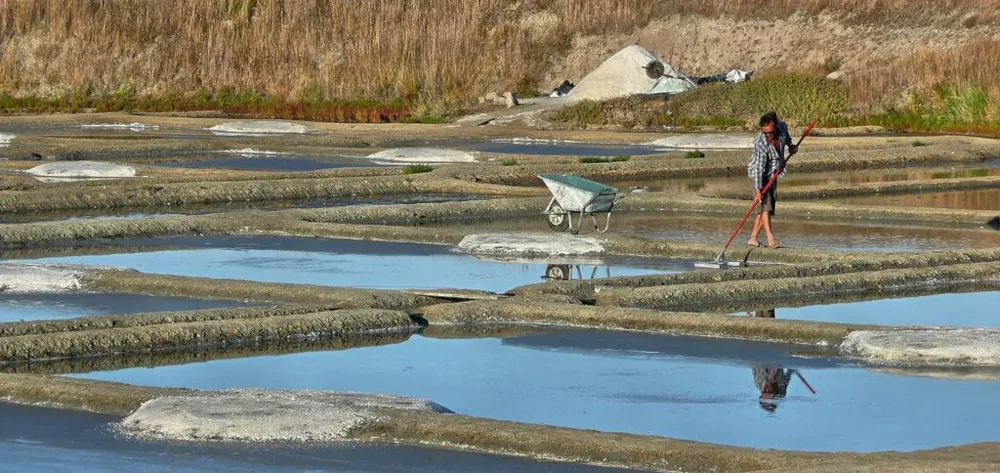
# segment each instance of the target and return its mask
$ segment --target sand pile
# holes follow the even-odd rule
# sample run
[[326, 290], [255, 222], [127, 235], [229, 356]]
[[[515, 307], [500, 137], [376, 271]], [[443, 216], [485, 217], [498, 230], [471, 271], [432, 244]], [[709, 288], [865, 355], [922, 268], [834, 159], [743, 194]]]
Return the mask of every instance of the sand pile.
[[425, 148], [414, 147], [412, 148], [394, 148], [370, 154], [366, 158], [378, 164], [428, 164], [461, 163], [476, 162], [476, 158], [473, 154], [463, 151], [451, 149]]
[[119, 430], [130, 435], [148, 438], [178, 440], [208, 440], [261, 442], [284, 441], [334, 441], [347, 438], [353, 429], [367, 425], [376, 420], [383, 409], [414, 410], [433, 412], [449, 412], [437, 404], [417, 399], [399, 396], [313, 391], [275, 391], [255, 389], [200, 393], [196, 395], [163, 397], [148, 401], [119, 424]]
[[311, 132], [309, 128], [302, 125], [293, 123], [276, 121], [245, 121], [241, 122], [232, 122], [219, 124], [208, 129], [215, 134], [225, 136], [256, 135], [287, 134], [303, 134]]
[[662, 148], [687, 149], [752, 149], [755, 135], [716, 133], [718, 134], [684, 134], [662, 138], [645, 144]]
[[647, 50], [637, 45], [633, 45], [625, 48], [614, 55], [581, 80], [566, 96], [570, 101], [591, 100], [601, 100], [651, 92], [658, 79], [650, 77], [645, 68], [650, 62], [655, 61], [661, 62], [667, 75], [678, 75], [677, 71], [668, 64], [663, 63], [658, 58]]
[[840, 348], [844, 354], [878, 364], [920, 366], [1000, 366], [1000, 329], [973, 329], [930, 328], [926, 329], [876, 330], [852, 331], [845, 339]]
[[135, 167], [105, 162], [89, 161], [63, 161], [43, 164], [27, 170], [26, 173], [43, 182], [73, 181], [91, 179], [111, 179], [135, 177], [137, 172]]
[[566, 234], [536, 234], [514, 233], [497, 233], [495, 234], [474, 234], [465, 236], [458, 245], [458, 250], [476, 255], [484, 255], [505, 258], [563, 256], [578, 256], [603, 254], [605, 250], [604, 246], [597, 238]]

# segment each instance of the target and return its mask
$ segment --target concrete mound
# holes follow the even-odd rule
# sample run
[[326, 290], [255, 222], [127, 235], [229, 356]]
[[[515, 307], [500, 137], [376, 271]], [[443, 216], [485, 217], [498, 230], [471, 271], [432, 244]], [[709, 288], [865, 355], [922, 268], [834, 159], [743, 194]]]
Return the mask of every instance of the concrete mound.
[[645, 68], [651, 61], [657, 61], [662, 63], [665, 75], [678, 75], [678, 72], [669, 65], [661, 62], [656, 56], [641, 46], [633, 45], [623, 49], [608, 59], [580, 81], [566, 96], [569, 101], [594, 100], [602, 100], [639, 94], [649, 93], [657, 83], [657, 79], [650, 77]]
[[114, 179], [135, 177], [137, 172], [135, 167], [105, 162], [89, 161], [65, 161], [43, 164], [27, 170], [26, 173], [43, 182], [71, 181], [93, 179]]
[[471, 153], [459, 150], [450, 149], [426, 148], [413, 147], [411, 148], [395, 148], [385, 150], [368, 155], [366, 158], [378, 164], [432, 164], [455, 163], [463, 163], [476, 162], [475, 156]]
[[439, 405], [419, 399], [397, 396], [311, 391], [276, 391], [256, 389], [204, 392], [188, 396], [174, 396], [159, 398], [148, 401], [118, 425], [119, 431], [136, 437], [175, 440], [205, 440], [263, 442], [286, 441], [335, 441], [348, 438], [352, 430], [373, 423], [386, 409], [449, 412]]
[[244, 121], [240, 122], [230, 122], [217, 125], [209, 128], [209, 131], [221, 135], [255, 135], [278, 134], [305, 134], [311, 131], [308, 127], [298, 124], [286, 122], [274, 121]]
[[474, 234], [465, 236], [458, 245], [458, 250], [476, 255], [485, 255], [504, 258], [526, 258], [535, 257], [600, 255], [605, 252], [604, 246], [597, 238], [567, 234], [530, 234], [499, 233], [495, 234]]
[[9, 146], [12, 141], [16, 138], [16, 135], [5, 133], [0, 133], [0, 147], [5, 147]]
[[0, 292], [13, 293], [48, 293], [67, 292], [80, 289], [84, 270], [83, 266], [41, 264], [29, 263], [0, 263]]
[[754, 135], [716, 134], [708, 134], [690, 135], [684, 134], [662, 138], [648, 143], [646, 145], [665, 148], [688, 149], [750, 149], [753, 147]]
[[930, 328], [926, 329], [874, 330], [852, 331], [841, 344], [840, 349], [845, 355], [859, 358], [872, 363], [886, 365], [921, 366], [1000, 366], [1000, 329], [969, 329]]

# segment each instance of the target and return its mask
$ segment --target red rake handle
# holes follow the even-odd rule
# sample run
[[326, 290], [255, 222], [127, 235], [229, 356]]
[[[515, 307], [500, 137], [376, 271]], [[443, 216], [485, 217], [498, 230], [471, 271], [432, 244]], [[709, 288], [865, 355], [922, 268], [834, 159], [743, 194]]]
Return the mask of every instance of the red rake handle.
[[816, 392], [809, 384], [801, 374], [796, 370], [795, 372], [798, 377], [809, 390], [812, 394], [816, 395]]
[[[791, 158], [790, 156], [784, 160], [778, 170], [774, 172], [771, 178], [764, 188], [760, 191], [760, 196], [756, 196], [753, 203], [750, 207], [747, 212], [726, 243], [720, 255], [721, 256], [729, 247], [740, 231], [745, 223], [759, 204], [762, 197], [773, 185]], [[796, 144], [796, 148], [800, 145], [806, 136], [808, 136], [818, 121], [815, 118], [806, 129]]]

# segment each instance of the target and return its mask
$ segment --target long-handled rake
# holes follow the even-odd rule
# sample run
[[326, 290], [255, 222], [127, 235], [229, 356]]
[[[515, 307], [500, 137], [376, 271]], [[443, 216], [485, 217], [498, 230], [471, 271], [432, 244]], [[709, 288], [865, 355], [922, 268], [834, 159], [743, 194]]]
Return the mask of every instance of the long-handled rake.
[[[779, 168], [775, 171], [766, 185], [761, 191], [759, 196], [755, 197], [754, 201], [741, 221], [716, 257], [712, 262], [701, 262], [695, 263], [695, 267], [715, 269], [723, 269], [731, 266], [735, 266], [739, 267], [746, 266], [749, 252], [742, 262], [731, 262], [727, 261], [725, 253], [736, 237], [742, 228], [759, 204], [762, 197], [774, 184], [791, 158], [791, 155], [782, 162]], [[806, 129], [796, 144], [797, 148], [810, 133], [818, 121], [815, 118]]]

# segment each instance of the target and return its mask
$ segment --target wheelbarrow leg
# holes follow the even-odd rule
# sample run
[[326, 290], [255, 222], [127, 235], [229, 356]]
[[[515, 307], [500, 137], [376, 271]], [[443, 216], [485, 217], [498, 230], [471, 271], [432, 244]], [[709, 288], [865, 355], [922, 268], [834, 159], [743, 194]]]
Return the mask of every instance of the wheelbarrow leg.
[[607, 233], [609, 229], [610, 225], [611, 212], [610, 211], [607, 213], [605, 225], [603, 231], [598, 228], [597, 229], [596, 218], [595, 221], [595, 230], [596, 230], [601, 233]]
[[[575, 230], [573, 229], [571, 224], [571, 226], [570, 230], [573, 234], [577, 234], [579, 233], [582, 226], [582, 221], [584, 216], [584, 212], [580, 212], [578, 220], [578, 224]], [[572, 221], [572, 213], [570, 213], [570, 221]]]

